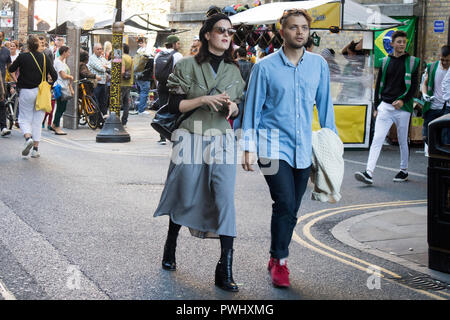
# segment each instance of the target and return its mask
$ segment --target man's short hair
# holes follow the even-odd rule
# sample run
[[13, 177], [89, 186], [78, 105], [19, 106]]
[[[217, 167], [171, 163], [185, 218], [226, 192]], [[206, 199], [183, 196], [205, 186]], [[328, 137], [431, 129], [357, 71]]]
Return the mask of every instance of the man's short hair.
[[281, 25], [283, 29], [286, 25], [288, 18], [292, 16], [304, 16], [307, 21], [308, 25], [308, 27], [310, 27], [312, 20], [312, 19], [308, 12], [304, 9], [288, 9], [290, 10], [285, 10], [282, 16], [279, 20], [279, 22]]
[[396, 38], [400, 37], [404, 37], [407, 38], [407, 34], [406, 32], [401, 30], [399, 30], [395, 31], [392, 35], [391, 40], [392, 38], [392, 42], [394, 42]]
[[450, 55], [450, 45], [444, 45], [441, 49], [441, 56], [445, 57], [449, 55]]

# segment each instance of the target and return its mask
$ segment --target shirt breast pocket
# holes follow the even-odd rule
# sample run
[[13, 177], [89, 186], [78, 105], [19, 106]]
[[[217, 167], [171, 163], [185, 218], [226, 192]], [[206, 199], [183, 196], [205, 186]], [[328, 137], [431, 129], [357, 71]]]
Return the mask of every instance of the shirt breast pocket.
[[318, 84], [315, 82], [311, 81], [307, 81], [302, 87], [303, 91], [303, 95], [308, 103], [314, 102], [318, 88]]

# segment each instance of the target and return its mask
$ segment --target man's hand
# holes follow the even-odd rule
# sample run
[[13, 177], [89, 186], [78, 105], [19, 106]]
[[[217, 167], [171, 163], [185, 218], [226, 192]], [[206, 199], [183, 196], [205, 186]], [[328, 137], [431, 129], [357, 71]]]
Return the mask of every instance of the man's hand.
[[431, 100], [430, 101], [430, 96], [428, 94], [424, 93], [422, 93], [422, 97], [425, 102], [430, 102]]
[[394, 108], [398, 110], [402, 108], [404, 104], [405, 103], [401, 100], [397, 100], [395, 101], [391, 104], [395, 107]]
[[255, 153], [249, 152], [250, 151], [245, 151], [243, 155], [243, 161], [242, 166], [245, 171], [254, 171], [253, 166], [256, 162], [256, 157]]

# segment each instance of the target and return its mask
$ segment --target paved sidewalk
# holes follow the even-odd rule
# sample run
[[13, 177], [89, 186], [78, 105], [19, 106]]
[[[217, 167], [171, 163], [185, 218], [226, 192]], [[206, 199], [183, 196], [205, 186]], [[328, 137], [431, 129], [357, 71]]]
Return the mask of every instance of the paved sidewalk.
[[450, 284], [450, 274], [439, 272], [428, 268], [427, 218], [427, 206], [417, 206], [413, 207], [378, 211], [360, 215], [346, 220], [337, 225], [332, 231], [335, 238], [348, 245], [402, 265], [418, 272], [427, 274], [436, 279]]

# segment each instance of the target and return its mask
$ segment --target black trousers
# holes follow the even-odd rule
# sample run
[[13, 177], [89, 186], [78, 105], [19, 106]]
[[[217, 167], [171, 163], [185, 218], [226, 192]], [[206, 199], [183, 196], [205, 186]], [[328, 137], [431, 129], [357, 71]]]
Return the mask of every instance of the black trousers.
[[[273, 201], [272, 209], [271, 230], [271, 244], [270, 253], [272, 258], [280, 259], [288, 257], [289, 253], [289, 245], [291, 241], [292, 235], [297, 222], [297, 213], [300, 207], [303, 196], [306, 190], [307, 184], [310, 174], [310, 167], [303, 169], [298, 169], [291, 167], [285, 160], [273, 160], [261, 159], [258, 163], [263, 173], [270, 190], [271, 197]], [[268, 168], [276, 169], [278, 165], [278, 170], [268, 170]]]
[[6, 106], [4, 101], [0, 101], [0, 131], [4, 128], [8, 127], [7, 126], [6, 119]]

